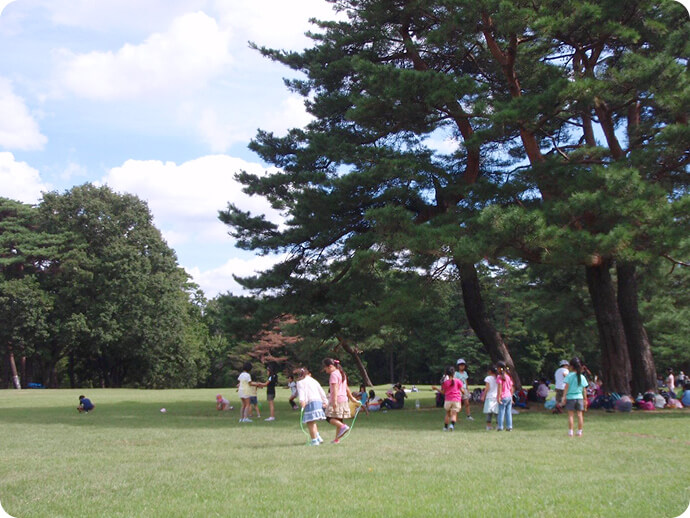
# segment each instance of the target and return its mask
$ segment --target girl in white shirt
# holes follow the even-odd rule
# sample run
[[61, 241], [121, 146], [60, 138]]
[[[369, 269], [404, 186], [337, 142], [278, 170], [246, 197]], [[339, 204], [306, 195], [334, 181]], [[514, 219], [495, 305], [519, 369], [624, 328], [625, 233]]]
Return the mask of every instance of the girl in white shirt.
[[485, 382], [485, 386], [482, 398], [484, 405], [483, 411], [487, 416], [486, 430], [492, 430], [492, 415], [497, 415], [498, 411], [498, 399], [497, 392], [498, 386], [496, 378], [497, 374], [497, 368], [491, 364], [487, 371], [487, 375], [484, 380]]
[[298, 368], [293, 372], [297, 380], [296, 384], [300, 405], [303, 411], [302, 418], [302, 422], [306, 423], [311, 440], [310, 446], [319, 446], [323, 441], [318, 431], [317, 421], [325, 420], [326, 416], [324, 410], [328, 403], [327, 397], [323, 389], [319, 384], [309, 373], [305, 368]]

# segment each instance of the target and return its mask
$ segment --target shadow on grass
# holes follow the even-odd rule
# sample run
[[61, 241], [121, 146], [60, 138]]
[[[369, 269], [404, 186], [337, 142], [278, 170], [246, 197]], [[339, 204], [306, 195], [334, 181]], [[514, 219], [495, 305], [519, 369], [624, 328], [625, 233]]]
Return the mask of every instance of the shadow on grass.
[[[239, 411], [237, 405], [233, 411], [218, 412], [207, 400], [178, 402], [157, 402], [123, 401], [97, 404], [96, 410], [88, 414], [79, 414], [74, 405], [37, 408], [0, 408], [0, 421], [4, 424], [37, 425], [46, 426], [56, 425], [82, 427], [142, 429], [158, 428], [165, 429], [188, 429], [269, 428], [290, 429], [299, 428], [299, 412], [292, 411], [286, 403], [276, 405], [276, 421], [268, 423], [257, 417], [253, 423], [239, 423]], [[443, 409], [424, 407], [418, 410], [414, 408], [358, 415], [355, 428], [374, 428], [388, 433], [398, 431], [426, 431], [440, 429], [443, 424]], [[555, 415], [543, 410], [523, 410], [520, 414], [512, 416], [515, 432], [525, 431], [529, 432], [562, 427], [567, 418], [565, 414]], [[612, 413], [596, 410], [588, 411], [585, 421], [618, 420], [632, 425], [632, 421], [652, 419], [674, 420], [690, 418], [690, 409], [650, 412]], [[459, 417], [455, 433], [485, 434], [485, 415], [480, 412], [480, 407], [474, 407], [473, 411], [474, 421], [468, 422], [463, 414]], [[159, 412], [163, 405], [168, 409], [166, 413]]]

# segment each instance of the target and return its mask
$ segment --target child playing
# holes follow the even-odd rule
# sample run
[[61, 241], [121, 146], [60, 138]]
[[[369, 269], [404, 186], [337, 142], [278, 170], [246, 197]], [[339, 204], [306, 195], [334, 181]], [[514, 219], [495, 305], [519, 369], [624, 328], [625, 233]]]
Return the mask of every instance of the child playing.
[[469, 402], [470, 400], [470, 395], [468, 381], [469, 376], [466, 370], [466, 364], [465, 359], [461, 358], [457, 360], [456, 366], [457, 370], [454, 374], [454, 378], [460, 379], [463, 385], [462, 398], [462, 403], [465, 409], [466, 417], [469, 420], [473, 420], [471, 413]]
[[296, 387], [301, 407], [303, 411], [302, 418], [302, 422], [307, 424], [311, 440], [310, 446], [319, 446], [323, 441], [318, 431], [317, 421], [327, 419], [324, 410], [328, 402], [325, 392], [315, 379], [311, 377], [307, 370], [303, 368], [299, 368], [294, 371], [295, 378], [297, 378]]
[[291, 395], [289, 399], [289, 403], [293, 410], [297, 410], [298, 407], [294, 401], [297, 397], [297, 386], [294, 380], [294, 376], [288, 376], [288, 387], [291, 391]]
[[498, 404], [497, 431], [502, 431], [505, 423], [506, 431], [512, 431], [512, 411], [513, 381], [508, 371], [508, 367], [504, 361], [497, 362], [497, 386]]
[[[278, 380], [277, 374], [273, 365], [269, 365], [267, 368], [267, 381], [263, 383], [257, 383], [258, 387], [267, 387], [267, 400], [269, 407], [269, 417], [264, 420], [269, 421], [275, 421], [275, 406], [274, 402], [276, 393], [275, 390]], [[258, 407], [257, 412], [258, 414]]]
[[458, 378], [454, 376], [454, 368], [449, 366], [445, 371], [445, 380], [442, 384], [440, 390], [433, 386], [431, 390], [436, 390], [440, 392], [444, 395], [444, 404], [445, 414], [443, 431], [454, 431], [455, 424], [457, 419], [457, 413], [461, 410], [462, 404], [463, 382]]
[[582, 373], [583, 368], [580, 359], [575, 357], [570, 360], [570, 371], [564, 381], [564, 393], [561, 402], [568, 412], [568, 423], [569, 427], [568, 436], [573, 437], [574, 417], [574, 413], [577, 412], [578, 422], [577, 436], [582, 436], [584, 420], [583, 412], [586, 411], [586, 390], [588, 386], [588, 382], [586, 378]]
[[367, 394], [366, 387], [365, 385], [360, 385], [359, 393], [355, 394], [359, 397], [359, 403], [360, 401], [361, 408], [363, 408], [367, 416], [369, 415], [369, 411], [367, 407], [368, 399], [369, 399]]
[[326, 411], [326, 420], [336, 428], [336, 433], [332, 444], [338, 444], [340, 440], [350, 429], [348, 425], [344, 424], [343, 420], [351, 417], [350, 408], [347, 400], [350, 399], [356, 403], [360, 403], [354, 397], [350, 391], [348, 386], [346, 374], [339, 361], [329, 358], [325, 358], [322, 363], [324, 371], [329, 375], [329, 392], [328, 405]]
[[484, 404], [483, 413], [486, 414], [486, 427], [487, 431], [492, 430], [492, 415], [498, 415], [498, 401], [497, 397], [498, 391], [497, 375], [498, 373], [497, 369], [494, 365], [490, 365], [487, 371], [487, 375], [484, 380], [485, 382], [485, 388], [482, 397]]
[[248, 417], [250, 418], [253, 416], [253, 412], [256, 412], [256, 417], [261, 419], [260, 411], [258, 405], [258, 388], [260, 384], [256, 382], [250, 382], [249, 384], [250, 404], [249, 413]]
[[251, 381], [251, 377], [250, 373], [252, 366], [250, 362], [245, 362], [242, 368], [242, 371], [238, 378], [238, 394], [242, 403], [240, 421], [242, 423], [251, 422], [250, 416]]
[[221, 394], [217, 394], [216, 399], [216, 407], [218, 411], [223, 411], [232, 410], [233, 408], [230, 404], [228, 400], [224, 398]]
[[79, 395], [79, 405], [77, 409], [79, 413], [87, 413], [95, 408], [95, 405], [87, 398], [83, 395]]

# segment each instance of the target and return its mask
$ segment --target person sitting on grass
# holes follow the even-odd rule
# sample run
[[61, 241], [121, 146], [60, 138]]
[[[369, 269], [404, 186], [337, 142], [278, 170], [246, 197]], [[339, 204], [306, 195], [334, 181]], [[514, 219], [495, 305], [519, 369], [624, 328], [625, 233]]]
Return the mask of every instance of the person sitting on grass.
[[374, 390], [373, 389], [369, 391], [366, 407], [369, 412], [374, 412], [380, 410], [382, 401], [381, 398], [377, 398]]
[[404, 389], [400, 383], [394, 385], [395, 392], [391, 394], [389, 392], [389, 397], [383, 400], [380, 407], [393, 410], [398, 409], [403, 409], [404, 405], [404, 401], [407, 396], [404, 391]]
[[368, 405], [368, 397], [365, 385], [360, 385], [359, 391], [353, 395], [359, 399], [361, 406], [364, 410], [367, 416], [369, 415]]
[[79, 413], [87, 413], [95, 408], [95, 405], [87, 398], [83, 395], [79, 395], [79, 405], [77, 409]]
[[220, 394], [217, 394], [216, 399], [216, 409], [219, 411], [225, 411], [232, 410], [233, 407], [230, 405], [229, 401]]

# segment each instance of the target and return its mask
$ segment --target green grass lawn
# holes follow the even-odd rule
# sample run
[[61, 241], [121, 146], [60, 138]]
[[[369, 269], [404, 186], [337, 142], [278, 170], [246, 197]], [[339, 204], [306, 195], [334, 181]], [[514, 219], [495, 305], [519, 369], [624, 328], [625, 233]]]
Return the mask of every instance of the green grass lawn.
[[[685, 511], [690, 501], [690, 410], [621, 413], [587, 412], [584, 438], [568, 438], [566, 417], [532, 409], [514, 417], [514, 432], [486, 432], [480, 406], [472, 406], [475, 421], [460, 420], [455, 433], [442, 433], [443, 410], [434, 408], [432, 391], [420, 392], [421, 409], [415, 410], [413, 393], [405, 410], [359, 416], [352, 434], [338, 446], [330, 444], [335, 429], [324, 423], [320, 425], [326, 444], [309, 448], [299, 426], [299, 413], [289, 409], [286, 390], [279, 389], [276, 422], [264, 422], [268, 409], [261, 392], [262, 420], [240, 425], [235, 390], [220, 390], [236, 407], [232, 412], [215, 411], [215, 389], [150, 391], [148, 390], [48, 390], [0, 391], [0, 501], [7, 512], [16, 518], [97, 517], [330, 516], [363, 517], [421, 516], [616, 517], [676, 517]], [[88, 395], [98, 408], [85, 416], [75, 412], [80, 392]]]

